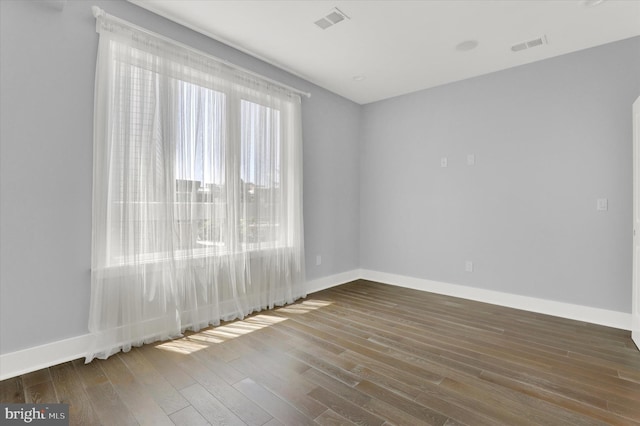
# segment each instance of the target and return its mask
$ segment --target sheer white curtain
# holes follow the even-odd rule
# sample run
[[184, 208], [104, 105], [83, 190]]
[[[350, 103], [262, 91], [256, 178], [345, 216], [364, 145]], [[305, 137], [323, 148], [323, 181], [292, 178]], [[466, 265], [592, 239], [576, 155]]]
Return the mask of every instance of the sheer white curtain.
[[299, 95], [221, 63], [215, 59], [134, 27], [107, 15], [98, 16], [97, 27], [100, 34], [97, 64], [94, 121], [93, 223], [91, 299], [89, 328], [95, 337], [95, 347], [87, 356], [87, 362], [96, 357], [105, 358], [120, 350], [128, 351], [131, 346], [179, 336], [184, 329], [197, 329], [229, 319], [244, 317], [254, 311], [288, 303], [305, 296], [302, 209], [302, 149]]

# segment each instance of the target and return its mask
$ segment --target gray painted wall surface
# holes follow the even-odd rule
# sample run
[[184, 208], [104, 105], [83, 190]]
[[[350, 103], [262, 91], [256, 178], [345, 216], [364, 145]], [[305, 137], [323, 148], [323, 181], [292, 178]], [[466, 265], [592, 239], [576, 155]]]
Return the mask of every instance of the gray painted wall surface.
[[[90, 7], [95, 4], [112, 14], [262, 74], [312, 93], [311, 99], [303, 99], [304, 175], [304, 204], [308, 279], [318, 278], [358, 268], [358, 158], [359, 106], [258, 60], [123, 1], [67, 1], [62, 11], [55, 8], [56, 2], [16, 1], [1, 0], [0, 5], [0, 290], [0, 353], [6, 353], [87, 333], [90, 277], [93, 88], [98, 37]], [[316, 254], [322, 255], [322, 265], [315, 267]]]
[[[90, 6], [96, 4], [112, 14], [313, 94], [303, 101], [305, 231], [308, 280], [363, 268], [627, 312], [631, 291], [631, 103], [640, 93], [640, 37], [617, 43], [361, 107], [269, 65], [123, 1], [67, 1], [62, 12], [42, 2], [0, 0], [0, 354], [87, 333], [90, 282], [91, 196], [93, 91], [97, 38]], [[609, 212], [595, 211], [596, 198], [609, 198]], [[464, 273], [464, 260], [474, 260], [474, 273]], [[466, 154], [476, 154], [476, 166], [465, 166]], [[445, 155], [450, 166], [442, 170], [438, 163]], [[322, 265], [315, 266], [315, 255], [322, 255]]]
[[[631, 105], [640, 93], [640, 38], [635, 38], [367, 105], [363, 110], [361, 144], [360, 264], [362, 268], [624, 312], [631, 312], [632, 182], [632, 146]], [[595, 211], [598, 197], [610, 200], [608, 212]], [[476, 154], [476, 166], [466, 166], [467, 154]], [[464, 272], [465, 260], [474, 261], [474, 272]], [[448, 168], [440, 168], [440, 157], [448, 157]]]

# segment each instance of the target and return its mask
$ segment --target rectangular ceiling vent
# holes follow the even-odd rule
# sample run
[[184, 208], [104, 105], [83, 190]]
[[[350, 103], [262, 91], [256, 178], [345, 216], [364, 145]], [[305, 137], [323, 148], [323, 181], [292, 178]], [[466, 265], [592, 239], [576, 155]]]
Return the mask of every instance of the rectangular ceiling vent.
[[331, 10], [327, 15], [321, 18], [314, 22], [317, 26], [324, 30], [338, 23], [350, 18], [336, 7]]
[[513, 45], [511, 49], [513, 52], [517, 52], [543, 45], [548, 43], [546, 35], [541, 36], [541, 37], [524, 42]]

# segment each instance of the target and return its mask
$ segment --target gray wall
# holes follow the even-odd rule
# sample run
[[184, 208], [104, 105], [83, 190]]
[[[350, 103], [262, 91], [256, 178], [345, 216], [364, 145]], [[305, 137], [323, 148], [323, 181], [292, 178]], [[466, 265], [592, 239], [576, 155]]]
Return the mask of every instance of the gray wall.
[[[361, 107], [235, 50], [122, 1], [68, 1], [62, 11], [41, 1], [0, 1], [0, 354], [87, 333], [90, 282], [91, 195], [93, 88], [97, 41], [90, 5], [96, 4], [117, 16], [313, 94], [303, 101], [305, 229], [308, 279], [322, 278], [358, 267], [628, 312], [631, 289], [631, 103], [640, 93], [640, 38], [629, 40]], [[596, 212], [594, 202], [601, 197], [609, 198], [609, 212]], [[477, 164], [470, 168], [463, 163], [470, 152], [476, 155]], [[464, 273], [464, 260], [474, 260], [475, 272]], [[439, 168], [439, 159], [448, 156], [449, 168]], [[315, 266], [316, 255], [322, 255], [322, 265]]]
[[[361, 268], [625, 312], [631, 312], [632, 177], [631, 106], [640, 93], [640, 38], [635, 38], [368, 105], [363, 110], [361, 144], [360, 264]], [[610, 200], [608, 212], [595, 211], [598, 197]], [[476, 166], [466, 166], [467, 154], [476, 154]], [[472, 274], [464, 271], [465, 260], [475, 262]], [[448, 157], [448, 168], [440, 168], [440, 157]]]
[[[270, 77], [312, 93], [311, 99], [303, 99], [304, 159], [304, 204], [308, 279], [318, 278], [358, 268], [358, 168], [358, 133], [361, 107], [246, 55], [123, 1], [68, 1], [62, 11], [56, 8], [61, 2], [12, 1], [0, 0], [0, 6], [0, 303], [0, 353], [6, 353], [87, 333], [90, 279], [91, 202], [93, 89], [98, 35], [90, 7], [95, 4], [112, 14]], [[315, 256], [322, 255], [322, 265], [315, 267]]]

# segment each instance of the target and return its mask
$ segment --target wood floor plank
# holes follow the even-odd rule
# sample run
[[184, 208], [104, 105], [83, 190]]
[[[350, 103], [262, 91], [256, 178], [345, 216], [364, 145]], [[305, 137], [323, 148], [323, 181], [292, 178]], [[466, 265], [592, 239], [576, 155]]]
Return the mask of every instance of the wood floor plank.
[[196, 383], [195, 379], [188, 374], [182, 371], [175, 363], [179, 356], [168, 350], [163, 349], [161, 345], [158, 344], [154, 345], [145, 345], [138, 350], [157, 372], [178, 391], [184, 388], [192, 385]]
[[[324, 339], [338, 344], [344, 348], [365, 357], [369, 359], [378, 360], [389, 365], [395, 365], [408, 372], [428, 380], [439, 380], [438, 366], [425, 363], [417, 364], [413, 362], [407, 362], [403, 359], [387, 354], [389, 348], [341, 331], [315, 322], [310, 322], [306, 325], [293, 317], [292, 321], [282, 324], [283, 327], [287, 327], [296, 328], [317, 338]], [[467, 369], [473, 374], [479, 374], [483, 370], [470, 366]]]
[[361, 425], [375, 425], [379, 426], [385, 423], [385, 420], [363, 409], [359, 406], [319, 386], [308, 394], [310, 396], [326, 406], [343, 417], [354, 423]]
[[218, 425], [243, 426], [246, 424], [222, 403], [199, 384], [195, 384], [181, 390], [182, 394], [207, 422], [213, 425]]
[[[183, 357], [176, 365], [186, 373], [190, 374], [204, 389], [223, 404], [237, 416], [249, 425], [261, 425], [270, 420], [271, 416], [254, 402], [249, 399], [232, 386], [227, 383], [204, 365], [200, 361], [194, 357]], [[191, 402], [199, 412], [201, 410]]]
[[99, 364], [99, 361], [92, 362], [86, 365], [84, 359], [78, 359], [71, 362], [74, 368], [78, 374], [82, 383], [85, 388], [95, 385], [106, 383], [108, 383], [108, 379]]
[[170, 415], [170, 418], [176, 426], [206, 426], [210, 424], [193, 406], [190, 405]]
[[625, 380], [632, 381], [636, 383], [640, 384], [640, 369], [635, 371], [626, 369], [624, 368], [620, 368], [619, 367], [618, 372], [619, 377]]
[[99, 419], [101, 424], [106, 425], [140, 425], [128, 408], [122, 401], [110, 382], [105, 382], [88, 386], [85, 390]]
[[326, 426], [343, 426], [356, 425], [354, 423], [341, 416], [330, 409], [326, 409], [320, 416], [316, 417], [315, 422], [321, 425]]
[[447, 377], [439, 386], [456, 392], [479, 402], [492, 409], [499, 407], [500, 414], [506, 415], [505, 420], [533, 424], [553, 424], [553, 423], [578, 425], [595, 424], [593, 420], [548, 404], [542, 404], [538, 401], [516, 393], [509, 389], [483, 386], [477, 386], [477, 382], [460, 382]]
[[430, 384], [439, 384], [444, 378], [445, 370], [439, 368], [440, 374], [434, 373], [428, 370], [416, 368], [414, 365], [395, 360], [395, 358], [382, 356], [380, 357], [363, 357], [359, 354], [351, 351], [347, 351], [340, 356], [358, 363], [358, 364], [352, 371], [361, 377], [367, 379], [370, 375], [369, 371], [387, 378], [394, 378], [401, 382], [401, 387], [400, 392], [406, 392], [411, 395], [418, 393], [423, 390]]
[[102, 362], [101, 366], [111, 383], [123, 402], [136, 419], [142, 425], [171, 425], [172, 423], [168, 416], [145, 389], [143, 385], [139, 383], [123, 361], [119, 353]]
[[[362, 363], [355, 366], [351, 371], [362, 379], [381, 384], [386, 388], [400, 395], [413, 399], [419, 395], [424, 386], [425, 381], [405, 374], [401, 371], [384, 366], [378, 367], [369, 362], [360, 360]], [[362, 364], [372, 365], [372, 367], [368, 367]]]
[[0, 381], [0, 401], [4, 403], [16, 403], [16, 404], [25, 402], [25, 397], [23, 385], [22, 376], [19, 376]]
[[294, 349], [289, 351], [289, 354], [313, 367], [315, 369], [323, 372], [350, 386], [354, 386], [361, 381], [359, 377], [348, 370], [337, 365], [328, 358], [308, 353], [300, 349]]
[[442, 425], [447, 421], [448, 417], [437, 411], [424, 405], [422, 405], [412, 400], [407, 399], [369, 381], [363, 379], [355, 388], [360, 391], [377, 399], [385, 402], [418, 419], [421, 419], [429, 424]]
[[24, 388], [26, 388], [46, 382], [51, 382], [51, 375], [49, 369], [45, 367], [45, 369], [38, 370], [34, 372], [28, 373], [22, 376], [22, 381]]
[[[351, 387], [338, 380], [319, 371], [315, 370], [310, 370], [304, 374], [306, 378], [325, 389], [365, 410], [373, 415], [378, 416], [393, 424], [417, 426], [423, 425], [440, 424], [442, 419], [435, 419], [429, 415], [434, 413], [424, 407], [424, 412], [417, 413], [406, 410], [396, 401], [385, 399], [381, 399], [363, 392], [357, 387]], [[412, 399], [404, 399], [408, 404], [412, 404]], [[395, 395], [401, 400], [401, 396]]]
[[246, 378], [246, 375], [236, 369], [229, 363], [220, 358], [213, 352], [207, 349], [206, 350], [198, 351], [193, 354], [199, 361], [209, 369], [216, 372], [216, 374], [228, 384], [232, 385], [245, 378]]
[[53, 384], [60, 403], [69, 404], [69, 421], [70, 425], [99, 425], [100, 421], [92, 406], [88, 396], [83, 388], [82, 383], [71, 362], [67, 362], [50, 368]]
[[[500, 357], [511, 354], [527, 364], [534, 364], [538, 363], [549, 368], [556, 366], [560, 368], [582, 368], [585, 374], [594, 374], [592, 364], [581, 364], [577, 367], [575, 360], [566, 359], [567, 352], [563, 351], [558, 358], [556, 353], [554, 358], [548, 353], [529, 346], [520, 345], [511, 341], [503, 341], [487, 336], [476, 337], [471, 335], [456, 335], [449, 330], [446, 334], [439, 334], [430, 330], [421, 329], [403, 324], [404, 333], [398, 334], [395, 325], [388, 320], [377, 318], [376, 326], [378, 331], [375, 335], [389, 341], [445, 344], [454, 348], [458, 346], [472, 348], [485, 354], [494, 354]], [[607, 369], [599, 365], [597, 371], [598, 376], [608, 375], [612, 378], [618, 377], [618, 371], [612, 368]], [[371, 330], [367, 325], [371, 319], [357, 320], [351, 322], [351, 326], [364, 330]]]
[[134, 349], [126, 355], [120, 355], [120, 358], [139, 382], [145, 387], [144, 391], [148, 393], [163, 410], [168, 415], [183, 409], [189, 405], [182, 395], [162, 376], [144, 356], [139, 349]]
[[298, 425], [302, 426], [307, 425], [313, 425], [314, 421], [292, 406], [287, 403], [265, 388], [251, 379], [246, 378], [233, 386], [265, 410], [272, 416], [284, 424]]
[[34, 403], [38, 404], [47, 403], [57, 403], [58, 401], [53, 383], [50, 381], [42, 382], [25, 388], [25, 403]]
[[630, 420], [635, 419], [640, 419], [640, 404], [636, 404], [635, 406], [623, 405], [612, 402], [608, 404], [608, 410], [614, 413], [624, 417]]
[[610, 425], [627, 425], [632, 424], [627, 420], [606, 409], [606, 403], [604, 408], [599, 408], [591, 404], [580, 402], [580, 401], [555, 392], [550, 391], [538, 386], [487, 372], [483, 372], [481, 376], [481, 380], [486, 380], [492, 383], [497, 384], [504, 388], [509, 388], [515, 390], [521, 394], [530, 396], [584, 415], [589, 417], [596, 421], [601, 421]]
[[[628, 405], [637, 395], [636, 386], [610, 376], [596, 374], [587, 370], [572, 368], [569, 364], [562, 369], [555, 365], [537, 365], [533, 363], [525, 363], [521, 360], [516, 361], [506, 353], [502, 358], [496, 355], [489, 356], [484, 353], [473, 351], [464, 346], [452, 347], [444, 343], [440, 343], [436, 354], [460, 362], [481, 365], [486, 369], [494, 371], [499, 368], [503, 371], [507, 369], [520, 372], [535, 369], [545, 370], [547, 374], [554, 374], [558, 376], [563, 376], [570, 372], [575, 372], [574, 376], [588, 381], [591, 376], [591, 382], [610, 391], [617, 391], [609, 397], [615, 398], [623, 405]], [[405, 343], [400, 341], [387, 342], [388, 345], [414, 355], [425, 357], [433, 356], [432, 350], [433, 344], [426, 345], [413, 341]], [[384, 339], [375, 338], [374, 341], [384, 341]], [[618, 400], [619, 395], [622, 399]]]
[[[305, 394], [315, 387], [312, 383], [306, 381], [298, 374], [292, 371], [283, 377], [272, 373], [273, 369], [269, 368], [270, 364], [270, 360], [265, 357], [260, 358], [256, 357], [242, 357], [231, 362], [239, 369], [246, 372], [247, 376], [268, 389], [285, 401], [295, 407], [309, 418], [315, 418], [327, 408]], [[283, 353], [278, 359], [285, 359], [287, 355]]]
[[214, 345], [209, 347], [208, 350], [213, 353], [219, 358], [226, 362], [228, 362], [239, 357], [257, 352], [257, 349], [248, 346], [237, 337], [231, 338], [227, 336], [228, 331], [210, 331], [211, 334], [218, 334], [221, 336], [226, 336], [227, 340], [222, 344]]

